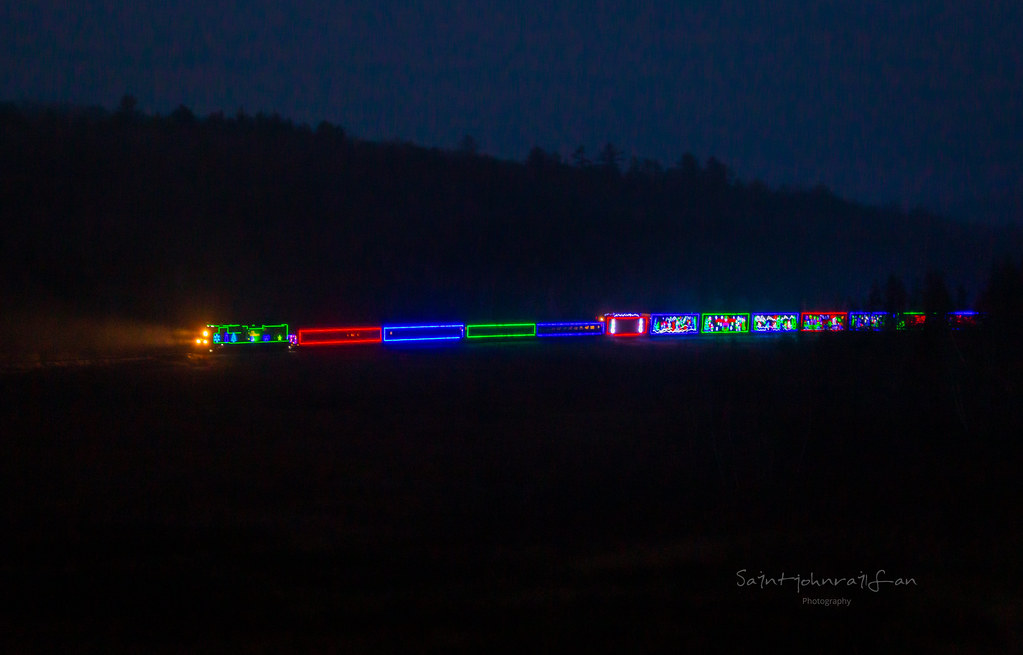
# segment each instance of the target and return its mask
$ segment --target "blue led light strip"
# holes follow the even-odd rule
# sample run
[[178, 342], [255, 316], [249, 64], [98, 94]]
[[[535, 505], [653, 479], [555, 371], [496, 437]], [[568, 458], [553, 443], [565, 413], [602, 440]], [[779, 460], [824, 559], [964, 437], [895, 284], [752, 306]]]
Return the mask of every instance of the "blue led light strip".
[[383, 342], [388, 343], [402, 342], [460, 340], [465, 337], [465, 324], [444, 324], [442, 325], [411, 325], [383, 326]]

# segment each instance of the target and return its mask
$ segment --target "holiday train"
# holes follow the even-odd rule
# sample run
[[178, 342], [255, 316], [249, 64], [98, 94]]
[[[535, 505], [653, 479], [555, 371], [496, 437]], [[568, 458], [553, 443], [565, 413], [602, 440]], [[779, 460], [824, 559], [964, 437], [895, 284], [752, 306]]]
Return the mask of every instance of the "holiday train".
[[[444, 324], [300, 328], [295, 334], [290, 332], [288, 324], [258, 325], [227, 324], [206, 326], [195, 340], [196, 345], [210, 350], [258, 346], [296, 348], [366, 344], [394, 344], [432, 342], [525, 339], [563, 337], [681, 337], [702, 335], [775, 334], [806, 332], [917, 330], [926, 326], [928, 315], [921, 312], [904, 312], [900, 313], [819, 311], [812, 312], [754, 313], [682, 313], [678, 314], [606, 313], [589, 322], [470, 324], [456, 323]], [[984, 316], [971, 310], [947, 313], [944, 318], [951, 329], [979, 328]]]

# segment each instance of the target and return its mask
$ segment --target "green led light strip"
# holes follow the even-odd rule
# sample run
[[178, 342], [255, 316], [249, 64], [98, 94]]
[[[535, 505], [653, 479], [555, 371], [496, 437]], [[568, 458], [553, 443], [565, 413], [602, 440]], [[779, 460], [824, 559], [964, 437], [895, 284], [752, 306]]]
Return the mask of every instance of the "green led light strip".
[[536, 333], [536, 323], [520, 323], [518, 324], [486, 324], [466, 325], [466, 339], [493, 338], [523, 338], [534, 337]]

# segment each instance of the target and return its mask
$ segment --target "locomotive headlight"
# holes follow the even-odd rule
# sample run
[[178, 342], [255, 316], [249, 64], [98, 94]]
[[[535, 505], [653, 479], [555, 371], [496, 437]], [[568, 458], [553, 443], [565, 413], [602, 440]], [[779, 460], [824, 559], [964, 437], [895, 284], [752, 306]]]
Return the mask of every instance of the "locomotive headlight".
[[209, 335], [209, 334], [208, 330], [204, 330], [202, 334], [203, 337], [208, 337]]

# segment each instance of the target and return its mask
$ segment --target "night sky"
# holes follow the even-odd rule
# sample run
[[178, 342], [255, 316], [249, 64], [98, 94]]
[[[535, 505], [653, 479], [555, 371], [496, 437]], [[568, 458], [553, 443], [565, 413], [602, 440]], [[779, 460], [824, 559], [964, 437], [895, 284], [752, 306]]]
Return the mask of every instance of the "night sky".
[[323, 119], [340, 124], [354, 137], [406, 141], [452, 149], [468, 133], [486, 154], [522, 161], [533, 145], [568, 155], [581, 144], [592, 157], [609, 140], [628, 156], [650, 157], [671, 166], [688, 150], [701, 160], [714, 156], [728, 164], [740, 179], [800, 187], [824, 184], [839, 194], [858, 201], [959, 212], [983, 199], [1023, 196], [1023, 3], [942, 1], [750, 2], [681, 3], [675, 0], [638, 3], [521, 1], [500, 3], [478, 0], [438, 3], [355, 0], [347, 2], [182, 2], [82, 0], [78, 2], [5, 2], [0, 18], [0, 100], [92, 104], [113, 108], [125, 92], [137, 96], [142, 111], [165, 114], [183, 103], [202, 116], [217, 110], [275, 113], [313, 126]]

